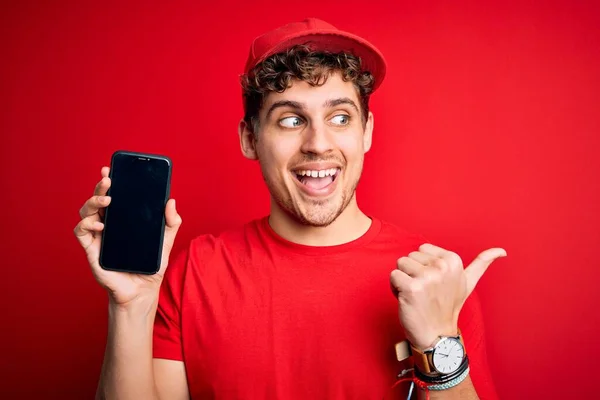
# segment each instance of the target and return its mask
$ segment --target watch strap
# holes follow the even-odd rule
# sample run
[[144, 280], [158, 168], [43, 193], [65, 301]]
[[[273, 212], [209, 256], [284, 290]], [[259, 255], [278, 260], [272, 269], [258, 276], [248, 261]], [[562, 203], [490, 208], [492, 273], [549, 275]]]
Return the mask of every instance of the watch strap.
[[425, 374], [431, 374], [433, 368], [432, 361], [430, 361], [432, 352], [431, 350], [422, 351], [418, 349], [411, 344], [410, 346], [412, 357], [413, 355], [413, 360], [415, 368]]

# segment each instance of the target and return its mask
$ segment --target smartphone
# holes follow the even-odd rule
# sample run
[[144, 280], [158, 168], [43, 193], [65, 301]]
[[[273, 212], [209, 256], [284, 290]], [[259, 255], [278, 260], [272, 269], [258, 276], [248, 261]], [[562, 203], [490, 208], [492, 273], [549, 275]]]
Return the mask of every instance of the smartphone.
[[103, 269], [149, 275], [157, 273], [160, 268], [165, 224], [165, 206], [169, 197], [172, 163], [168, 156], [133, 152], [119, 150], [112, 155], [110, 172], [111, 184], [107, 194], [111, 197], [111, 202], [105, 212], [99, 263]]

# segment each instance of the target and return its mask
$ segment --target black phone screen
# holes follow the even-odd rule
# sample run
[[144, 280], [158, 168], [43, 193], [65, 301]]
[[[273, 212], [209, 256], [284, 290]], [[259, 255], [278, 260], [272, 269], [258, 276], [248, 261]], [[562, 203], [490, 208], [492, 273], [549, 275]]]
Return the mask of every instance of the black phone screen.
[[171, 163], [167, 157], [118, 152], [113, 155], [111, 166], [111, 185], [108, 193], [111, 197], [111, 202], [106, 211], [100, 262], [102, 267], [109, 270], [125, 271], [148, 274], [156, 273], [160, 266], [165, 219], [164, 212], [169, 193]]

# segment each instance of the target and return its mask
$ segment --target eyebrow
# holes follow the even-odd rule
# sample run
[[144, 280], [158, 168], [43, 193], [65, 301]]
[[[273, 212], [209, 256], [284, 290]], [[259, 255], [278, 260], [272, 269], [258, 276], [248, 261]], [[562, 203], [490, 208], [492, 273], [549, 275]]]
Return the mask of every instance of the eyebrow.
[[[278, 108], [287, 107], [292, 108], [298, 110], [305, 110], [306, 106], [302, 103], [296, 101], [286, 100], [282, 100], [276, 102], [271, 105], [266, 115], [267, 120], [273, 112]], [[355, 109], [357, 113], [360, 113], [358, 107], [354, 101], [347, 97], [343, 97], [345, 98], [340, 98], [327, 100], [324, 104], [324, 107], [328, 108], [332, 108], [344, 104], [349, 105]]]
[[306, 107], [301, 103], [294, 101], [286, 100], [282, 100], [276, 102], [272, 104], [268, 111], [266, 115], [267, 120], [270, 116], [277, 108], [288, 107], [299, 110], [304, 110]]
[[345, 98], [332, 99], [325, 102], [324, 106], [328, 108], [332, 108], [344, 104], [352, 106], [355, 110], [356, 112], [360, 114], [360, 112], [357, 105], [356, 105], [354, 101], [347, 97], [343, 97]]

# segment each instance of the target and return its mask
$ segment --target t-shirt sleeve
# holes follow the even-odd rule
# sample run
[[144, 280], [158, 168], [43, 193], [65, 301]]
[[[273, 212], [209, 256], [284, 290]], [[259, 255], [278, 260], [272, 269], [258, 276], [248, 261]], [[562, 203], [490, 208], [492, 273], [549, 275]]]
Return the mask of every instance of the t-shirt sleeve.
[[467, 353], [469, 358], [470, 376], [478, 396], [482, 400], [497, 400], [498, 398], [487, 360], [486, 344], [483, 320], [481, 309], [481, 305], [478, 297], [476, 291], [473, 291], [463, 306], [459, 318], [459, 325], [464, 340]]
[[159, 301], [156, 315], [154, 323], [153, 338], [153, 357], [181, 361], [183, 361], [181, 334], [181, 311], [184, 277], [188, 259], [189, 249], [188, 248], [176, 254], [174, 258], [172, 257], [162, 282], [159, 295]]

